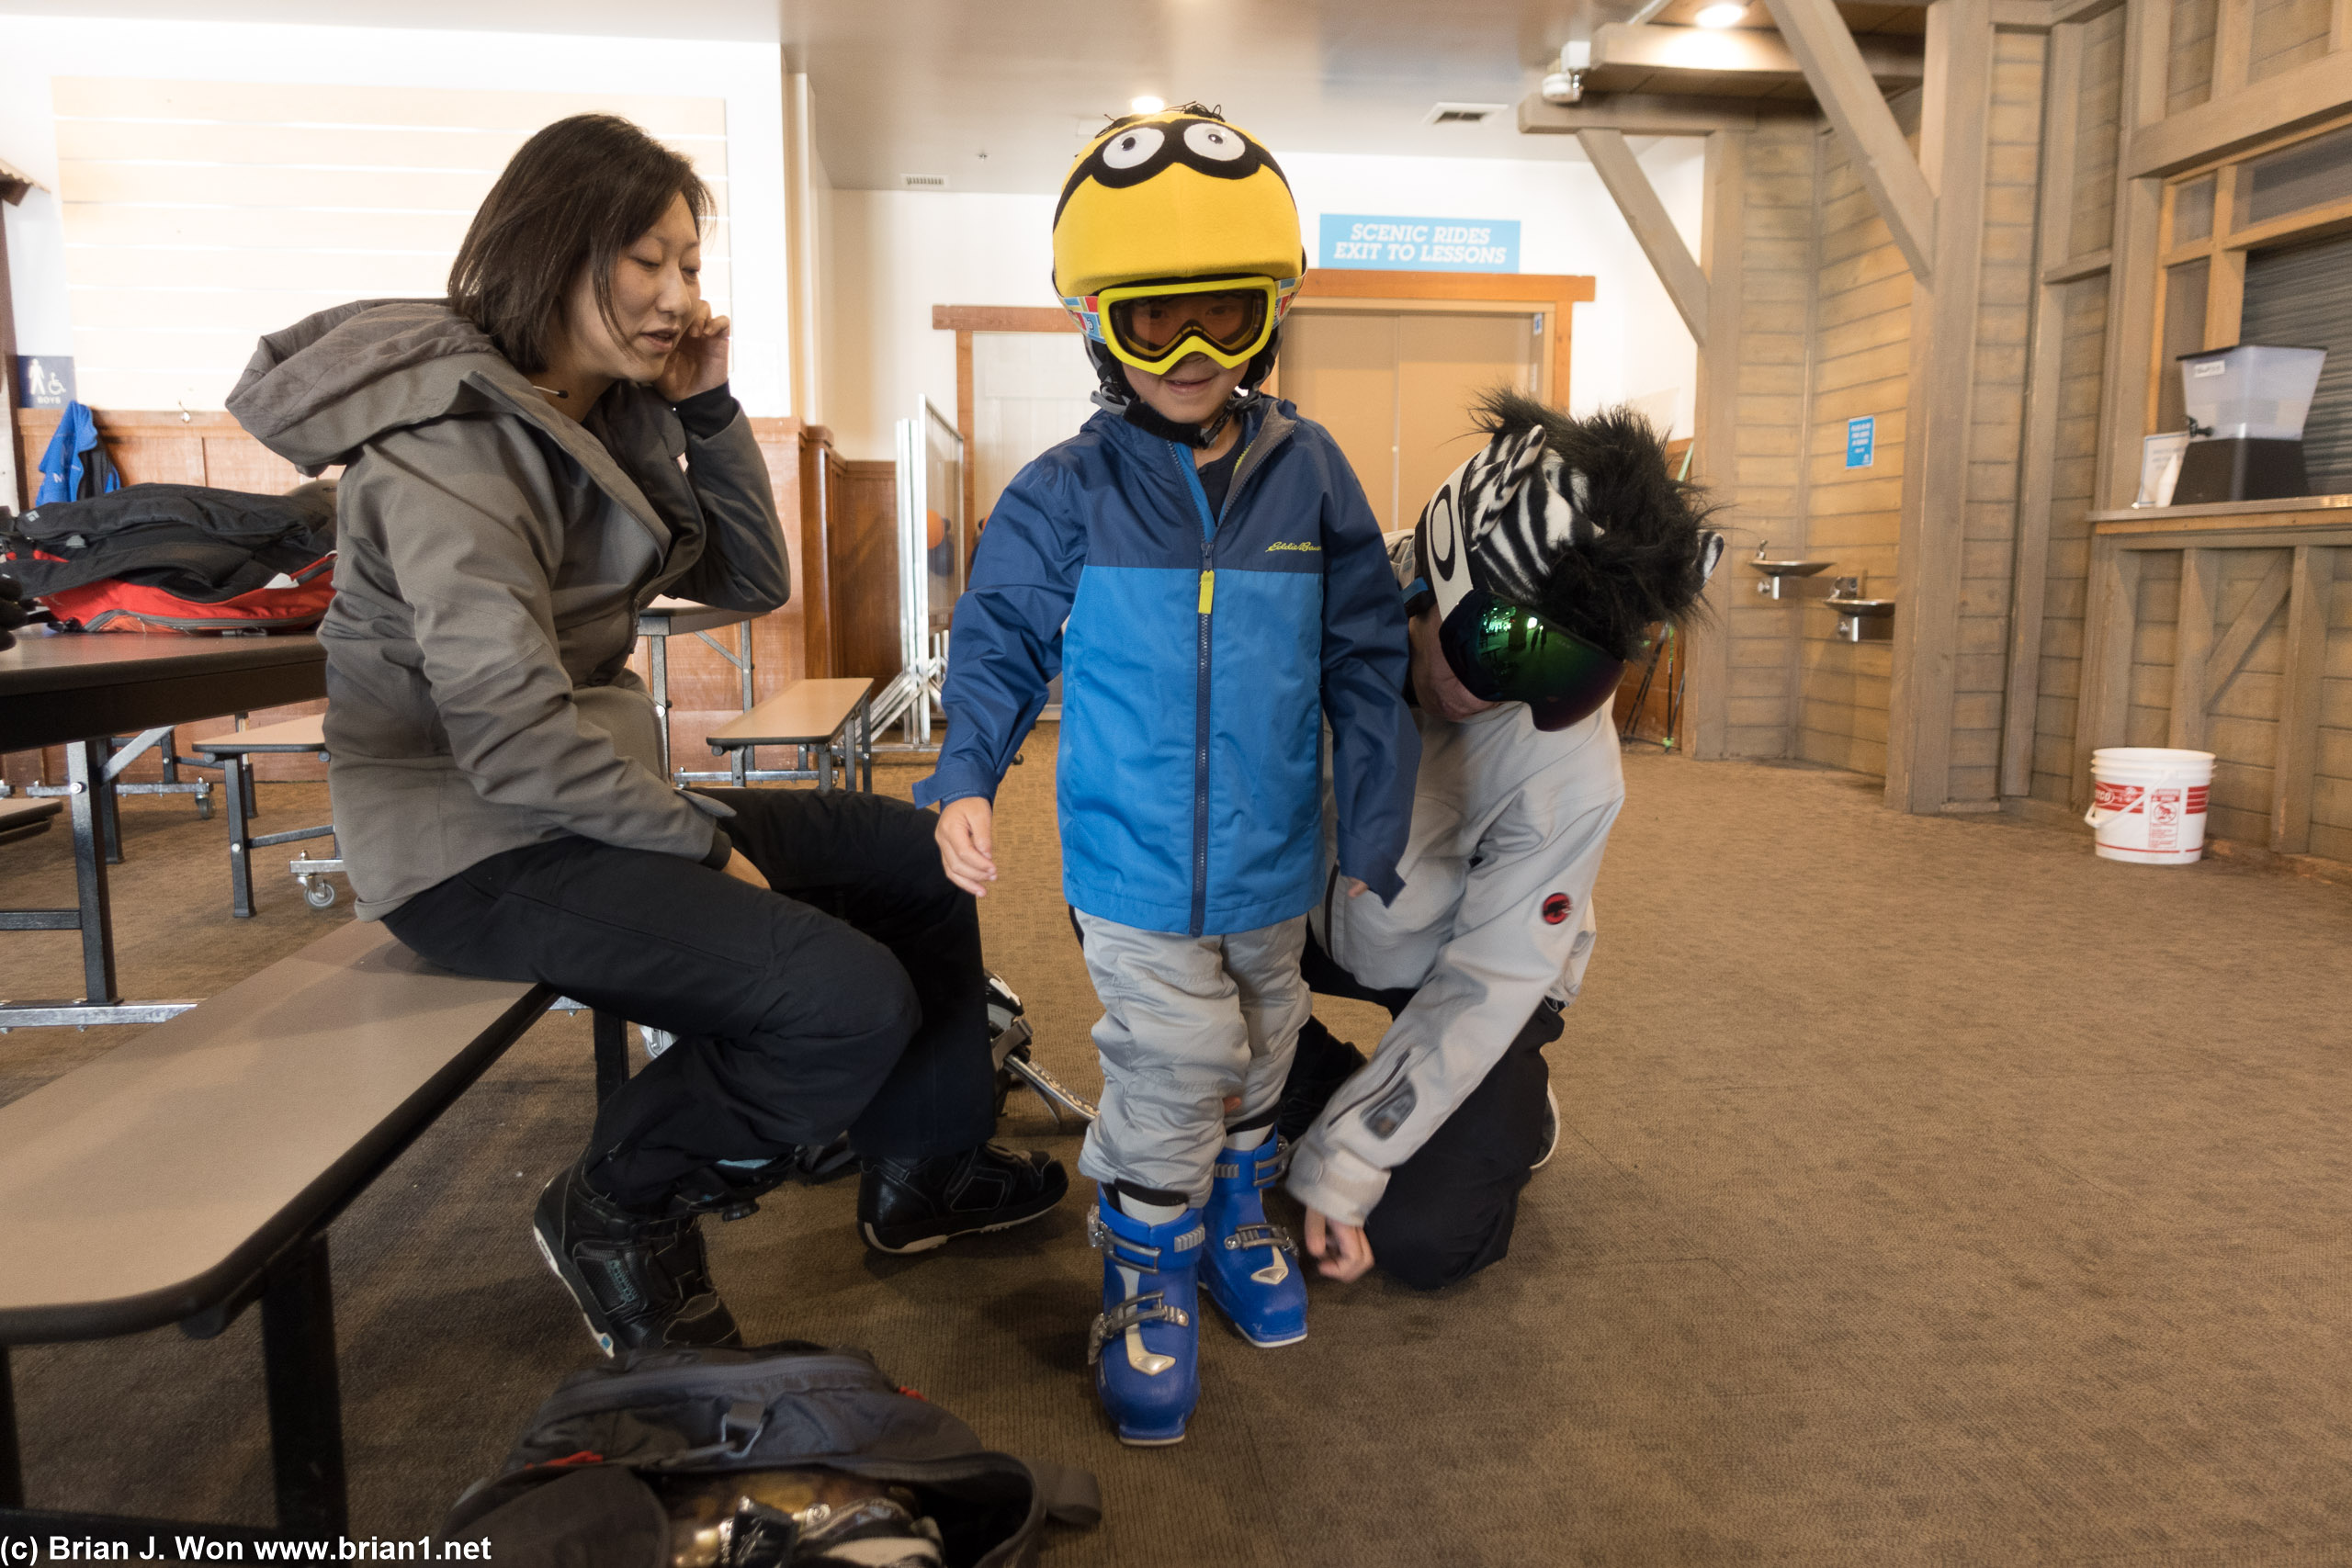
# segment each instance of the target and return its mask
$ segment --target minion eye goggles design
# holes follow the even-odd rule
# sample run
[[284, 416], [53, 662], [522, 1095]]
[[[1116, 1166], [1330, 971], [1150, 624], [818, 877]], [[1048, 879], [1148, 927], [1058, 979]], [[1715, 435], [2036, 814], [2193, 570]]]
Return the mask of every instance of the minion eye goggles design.
[[1154, 375], [1164, 374], [1196, 352], [1227, 369], [1245, 367], [1269, 343], [1292, 301], [1302, 279], [1259, 276], [1229, 276], [1120, 285], [1061, 300], [1089, 338], [1104, 344], [1116, 359]]

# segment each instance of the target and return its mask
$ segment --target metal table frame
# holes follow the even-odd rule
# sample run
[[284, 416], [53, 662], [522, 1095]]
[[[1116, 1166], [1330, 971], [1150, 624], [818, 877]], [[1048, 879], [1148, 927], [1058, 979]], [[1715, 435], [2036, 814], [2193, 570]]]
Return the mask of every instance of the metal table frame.
[[[671, 636], [689, 634], [695, 636], [740, 672], [743, 711], [755, 706], [752, 624], [760, 617], [752, 612], [720, 609], [686, 601], [657, 598], [637, 615], [636, 633], [648, 640], [650, 688], [659, 719], [663, 772], [674, 781], [743, 782], [731, 773], [673, 771], [666, 642]], [[708, 633], [730, 624], [738, 626], [739, 653], [730, 653]]]
[[[728, 742], [707, 741], [712, 752], [729, 757], [729, 772], [677, 774], [678, 778], [725, 781], [739, 788], [756, 782], [815, 781], [820, 794], [833, 789], [836, 752], [831, 737], [778, 737]], [[875, 748], [873, 710], [876, 695], [870, 684], [865, 695], [854, 705], [841, 732], [845, 741], [839, 761], [851, 789], [872, 794]], [[752, 765], [757, 747], [763, 745], [794, 747], [800, 765], [790, 769], [760, 769]], [[809, 765], [811, 751], [815, 752], [814, 766]]]
[[103, 823], [105, 783], [137, 754], [137, 747], [113, 753], [112, 735], [148, 732], [220, 715], [309, 700], [324, 695], [324, 654], [314, 638], [305, 637], [169, 638], [83, 634], [28, 639], [0, 656], [0, 739], [11, 751], [62, 744], [67, 761], [66, 795], [74, 852], [77, 900], [75, 908], [0, 909], [0, 931], [76, 931], [81, 938], [85, 995], [76, 999], [0, 1000], [0, 1033], [17, 1027], [113, 1025], [163, 1021], [196, 1005], [188, 1000], [130, 1001], [119, 993]]

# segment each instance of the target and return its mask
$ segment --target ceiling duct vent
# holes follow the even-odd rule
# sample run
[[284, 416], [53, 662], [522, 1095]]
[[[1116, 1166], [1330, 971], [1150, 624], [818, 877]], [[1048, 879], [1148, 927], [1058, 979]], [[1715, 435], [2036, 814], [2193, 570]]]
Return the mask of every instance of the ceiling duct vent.
[[938, 175], [902, 174], [901, 180], [903, 188], [925, 190], [946, 190], [949, 183], [946, 176]]
[[1435, 105], [1422, 122], [1430, 125], [1478, 124], [1509, 107], [1498, 103], [1440, 102]]

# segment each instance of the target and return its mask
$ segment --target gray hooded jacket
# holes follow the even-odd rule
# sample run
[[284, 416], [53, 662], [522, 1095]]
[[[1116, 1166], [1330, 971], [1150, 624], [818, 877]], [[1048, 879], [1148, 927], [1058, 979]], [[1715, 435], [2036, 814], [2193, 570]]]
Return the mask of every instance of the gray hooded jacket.
[[319, 634], [328, 651], [326, 736], [336, 832], [364, 919], [380, 919], [411, 897], [499, 852], [566, 835], [697, 860], [716, 852], [718, 807], [673, 790], [662, 777], [655, 708], [628, 664], [638, 609], [661, 592], [763, 614], [789, 597], [788, 562], [764, 465], [741, 412], [710, 436], [689, 435], [673, 409], [649, 389], [616, 383], [580, 424], [556, 412], [482, 333], [438, 300], [362, 301], [320, 313], [262, 340], [228, 407], [254, 437], [307, 471], [346, 463], [338, 498], [336, 595]]

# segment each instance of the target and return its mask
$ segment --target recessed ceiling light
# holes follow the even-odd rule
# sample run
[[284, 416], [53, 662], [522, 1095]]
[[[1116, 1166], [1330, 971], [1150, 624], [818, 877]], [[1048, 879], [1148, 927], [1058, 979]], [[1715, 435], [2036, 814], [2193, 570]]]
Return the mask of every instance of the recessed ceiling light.
[[1747, 16], [1748, 6], [1735, 0], [1724, 0], [1724, 3], [1708, 6], [1698, 13], [1694, 19], [1699, 27], [1715, 29], [1723, 29], [1736, 27]]
[[1159, 97], [1146, 95], [1134, 97], [1130, 104], [1131, 112], [1140, 114], [1152, 114], [1163, 111], [1166, 107], [1165, 101]]

